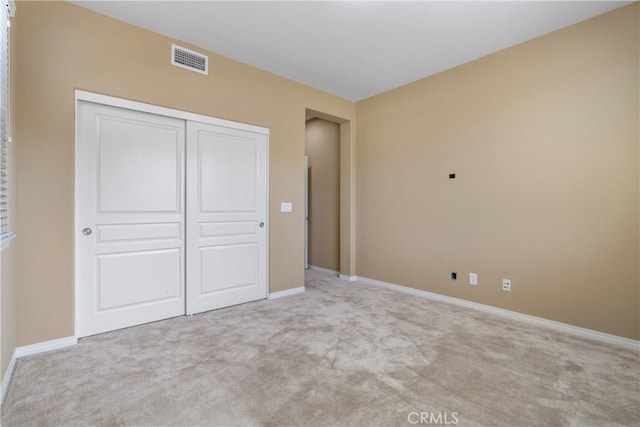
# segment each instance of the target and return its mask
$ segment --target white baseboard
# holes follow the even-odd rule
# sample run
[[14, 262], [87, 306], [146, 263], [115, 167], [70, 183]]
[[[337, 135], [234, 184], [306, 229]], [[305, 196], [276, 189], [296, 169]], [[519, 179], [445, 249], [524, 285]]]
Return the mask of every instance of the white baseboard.
[[322, 267], [315, 266], [311, 265], [309, 265], [309, 269], [312, 270], [325, 273], [330, 274], [337, 276], [339, 276], [339, 272], [337, 271]]
[[338, 271], [333, 270], [321, 267], [314, 266], [310, 265], [309, 269], [325, 273], [335, 275], [333, 276], [338, 276], [340, 280], [343, 280], [353, 282], [357, 280], [357, 276], [352, 276], [343, 274]]
[[14, 371], [17, 359], [21, 357], [27, 356], [67, 347], [77, 344], [77, 338], [74, 336], [34, 344], [15, 348], [15, 349], [2, 381], [0, 389], [0, 405], [3, 403], [8, 387]]
[[43, 342], [25, 346], [15, 348], [15, 355], [17, 359], [24, 356], [32, 355], [44, 352], [63, 348], [71, 346], [77, 344], [77, 338], [73, 336]]
[[16, 355], [14, 350], [14, 352], [8, 366], [1, 383], [0, 392], [0, 407], [4, 401], [6, 393], [14, 371], [17, 359]]
[[305, 286], [298, 287], [285, 290], [272, 293], [269, 293], [267, 297], [269, 300], [294, 295], [305, 292], [305, 288]]
[[524, 314], [483, 304], [404, 286], [362, 277], [357, 277], [358, 281], [396, 291], [433, 300], [447, 303], [488, 313], [508, 318], [541, 327], [608, 344], [636, 351], [640, 351], [640, 341], [592, 330], [534, 316]]

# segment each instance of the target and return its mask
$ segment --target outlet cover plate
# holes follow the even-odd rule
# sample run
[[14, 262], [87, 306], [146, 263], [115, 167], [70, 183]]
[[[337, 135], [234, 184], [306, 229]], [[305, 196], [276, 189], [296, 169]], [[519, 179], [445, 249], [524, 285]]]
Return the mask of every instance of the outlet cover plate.
[[288, 202], [281, 202], [281, 206], [280, 211], [283, 212], [289, 213], [292, 212], [292, 203]]
[[503, 282], [502, 287], [503, 291], [511, 292], [511, 280], [509, 279], [503, 279]]
[[477, 286], [477, 279], [478, 281], [477, 273], [469, 273], [469, 283], [470, 285]]

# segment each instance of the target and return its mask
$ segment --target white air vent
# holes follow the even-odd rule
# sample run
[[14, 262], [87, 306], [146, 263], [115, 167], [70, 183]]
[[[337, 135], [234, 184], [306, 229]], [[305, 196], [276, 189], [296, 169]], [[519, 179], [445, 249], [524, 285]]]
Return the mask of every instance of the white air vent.
[[208, 74], [208, 56], [204, 55], [182, 47], [172, 44], [171, 64], [194, 71], [204, 74]]

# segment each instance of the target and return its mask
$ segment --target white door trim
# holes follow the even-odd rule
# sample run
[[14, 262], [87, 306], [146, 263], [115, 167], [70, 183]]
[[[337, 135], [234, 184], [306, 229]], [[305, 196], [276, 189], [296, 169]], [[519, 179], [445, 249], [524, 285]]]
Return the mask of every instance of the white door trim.
[[[75, 137], [74, 148], [74, 270], [74, 337], [77, 337], [80, 301], [78, 297], [79, 277], [78, 263], [76, 262], [79, 258], [79, 238], [81, 237], [78, 207], [80, 202], [78, 183], [79, 159], [77, 155], [79, 141], [78, 128], [78, 109], [80, 101], [84, 101], [159, 115], [191, 121], [205, 123], [235, 129], [239, 129], [266, 135], [267, 140], [266, 161], [266, 222], [269, 226], [270, 189], [269, 184], [269, 129], [264, 127], [241, 123], [194, 113], [159, 106], [76, 89], [75, 98], [74, 133]], [[268, 296], [269, 284], [269, 234], [267, 234], [266, 251], [266, 291]]]
[[191, 121], [199, 122], [238, 129], [269, 135], [269, 129], [264, 127], [247, 124], [198, 114], [139, 102], [90, 92], [77, 89], [75, 92], [76, 106], [77, 109], [77, 101], [85, 101], [143, 112]]

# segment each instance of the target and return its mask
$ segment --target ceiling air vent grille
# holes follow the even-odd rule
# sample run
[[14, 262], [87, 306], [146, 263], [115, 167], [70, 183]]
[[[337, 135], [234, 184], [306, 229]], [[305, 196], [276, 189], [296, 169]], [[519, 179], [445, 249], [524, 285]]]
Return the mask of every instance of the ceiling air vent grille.
[[208, 74], [208, 56], [190, 50], [173, 44], [172, 46], [171, 63], [174, 65], [194, 71], [204, 74]]

